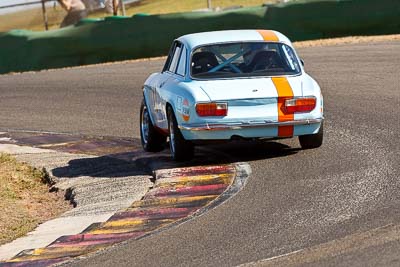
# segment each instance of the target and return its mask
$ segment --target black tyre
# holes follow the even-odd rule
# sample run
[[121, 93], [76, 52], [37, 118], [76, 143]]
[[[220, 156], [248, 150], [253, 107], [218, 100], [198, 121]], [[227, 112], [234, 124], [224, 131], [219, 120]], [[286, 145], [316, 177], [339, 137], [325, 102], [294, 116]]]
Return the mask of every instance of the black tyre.
[[141, 141], [143, 149], [148, 152], [158, 152], [163, 150], [165, 146], [166, 141], [166, 137], [156, 130], [152, 123], [146, 104], [143, 99], [141, 106], [140, 113], [140, 127]]
[[299, 141], [302, 148], [303, 149], [310, 149], [317, 148], [321, 146], [323, 142], [323, 123], [321, 123], [321, 126], [318, 133], [317, 134], [305, 135], [299, 136]]
[[192, 159], [194, 155], [194, 148], [193, 144], [189, 141], [185, 140], [178, 127], [175, 115], [171, 107], [168, 107], [168, 114], [169, 136], [169, 140], [171, 155], [174, 161], [187, 161]]

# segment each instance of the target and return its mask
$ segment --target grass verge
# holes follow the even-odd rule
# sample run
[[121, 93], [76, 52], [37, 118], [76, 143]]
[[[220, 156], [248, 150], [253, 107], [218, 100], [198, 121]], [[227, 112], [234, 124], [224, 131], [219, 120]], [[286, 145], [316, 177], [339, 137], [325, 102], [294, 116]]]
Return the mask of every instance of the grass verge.
[[[207, 0], [187, 0], [183, 1], [169, 0], [143, 0], [138, 4], [134, 5], [126, 9], [126, 15], [131, 16], [138, 13], [157, 14], [163, 14], [181, 12], [189, 12], [195, 10], [199, 10], [207, 8]], [[212, 8], [225, 8], [235, 6], [241, 6], [245, 7], [252, 6], [260, 6], [265, 3], [277, 3], [279, 0], [211, 0]]]
[[[306, 41], [293, 42], [293, 44], [296, 49], [300, 48], [324, 46], [341, 45], [362, 44], [384, 42], [400, 41], [400, 34], [394, 34], [392, 35], [386, 35], [364, 36], [352, 36], [336, 38], [322, 39]], [[166, 58], [166, 56], [162, 56], [158, 57], [155, 57], [136, 59], [117, 61], [102, 63], [85, 65], [53, 69], [49, 69], [37, 71], [12, 72], [5, 74], [0, 74], [1, 75], [20, 75], [26, 73], [51, 72], [54, 71], [58, 71], [64, 69], [70, 69], [95, 68], [101, 66], [108, 66], [116, 64], [128, 64], [136, 62], [143, 62], [156, 60], [160, 60], [164, 61]]]
[[49, 192], [48, 177], [46, 172], [36, 169], [24, 163], [17, 162], [15, 158], [6, 154], [0, 153], [0, 245], [4, 244], [19, 237], [23, 236], [32, 230], [39, 224], [64, 212], [70, 208], [69, 203], [64, 200], [64, 196], [61, 192], [55, 193]]
[[[357, 44], [362, 44], [383, 42], [400, 41], [400, 34], [396, 34], [392, 35], [365, 36], [353, 36], [337, 38], [322, 39], [306, 41], [292, 42], [295, 48], [315, 47], [322, 46], [342, 45]], [[108, 66], [116, 64], [128, 64], [138, 62], [143, 62], [156, 60], [160, 60], [164, 61], [167, 56], [159, 56], [161, 57], [156, 57], [136, 59], [117, 61], [102, 63], [85, 65], [79, 66], [67, 67], [55, 69], [50, 69], [37, 71], [15, 72], [8, 73], [2, 75], [20, 75], [26, 73], [51, 72], [54, 71], [58, 71], [64, 69], [75, 69], [90, 68], [102, 66]]]

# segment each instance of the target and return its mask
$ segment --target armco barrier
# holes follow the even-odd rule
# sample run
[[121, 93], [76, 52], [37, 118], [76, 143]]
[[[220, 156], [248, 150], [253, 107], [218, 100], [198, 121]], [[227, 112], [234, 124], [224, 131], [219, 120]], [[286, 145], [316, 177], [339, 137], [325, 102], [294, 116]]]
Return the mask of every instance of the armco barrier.
[[166, 55], [173, 39], [184, 34], [204, 31], [230, 29], [258, 29], [265, 28], [278, 30], [289, 36], [293, 40], [305, 40], [340, 36], [400, 33], [400, 0], [327, 0], [318, 1], [292, 2], [262, 7], [245, 8], [221, 12], [198, 12], [145, 16], [141, 15], [124, 18], [107, 18], [103, 20], [86, 20], [76, 25], [62, 29], [45, 32], [35, 32], [20, 30], [14, 30], [7, 33], [0, 34], [0, 73], [64, 67], [138, 58]]

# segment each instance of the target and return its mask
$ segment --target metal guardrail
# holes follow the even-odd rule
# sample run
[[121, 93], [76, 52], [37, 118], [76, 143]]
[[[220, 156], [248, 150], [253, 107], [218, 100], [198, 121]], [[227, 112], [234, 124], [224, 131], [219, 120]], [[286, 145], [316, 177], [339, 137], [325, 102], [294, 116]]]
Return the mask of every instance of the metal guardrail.
[[[0, 9], [11, 8], [24, 6], [41, 4], [44, 25], [46, 32], [48, 29], [48, 18], [46, 8], [46, 2], [59, 2], [56, 0], [38, 0], [36, 1], [28, 2], [15, 4], [3, 6], [0, 6]], [[119, 9], [115, 7], [119, 1], [122, 14], [125, 16], [125, 4], [128, 3], [132, 3], [140, 1], [141, 0], [113, 0], [113, 3], [114, 15], [117, 15]]]
[[[43, 1], [38, 0], [38, 1], [29, 2], [25, 3], [14, 4], [5, 6], [0, 6], [0, 9], [10, 8], [29, 5], [41, 4], [42, 2]], [[123, 0], [121, 1], [125, 4], [129, 4], [141, 1], [139, 0]], [[52, 1], [56, 2], [56, 0], [45, 0], [44, 2], [52, 2]]]
[[[43, 1], [36, 1], [32, 2], [22, 3], [10, 5], [4, 6], [0, 6], [0, 9], [9, 8], [17, 7], [22, 6], [32, 5], [41, 4]], [[56, 0], [43, 0], [45, 1], [44, 2], [49, 2], [54, 1]]]
[[39, 1], [28, 2], [16, 4], [4, 6], [0, 6], [0, 9], [10, 8], [22, 6], [33, 5], [41, 4], [42, 5], [42, 9], [44, 24], [46, 32], [48, 29], [48, 20], [47, 16], [46, 7], [45, 6], [46, 2], [57, 1], [55, 0], [37, 0]]

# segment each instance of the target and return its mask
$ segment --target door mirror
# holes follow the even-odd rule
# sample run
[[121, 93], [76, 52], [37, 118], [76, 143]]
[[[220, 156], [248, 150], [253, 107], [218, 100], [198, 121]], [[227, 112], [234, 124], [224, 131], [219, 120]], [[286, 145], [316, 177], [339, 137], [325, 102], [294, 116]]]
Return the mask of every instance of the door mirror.
[[300, 61], [303, 67], [304, 67], [304, 60], [302, 59], [300, 59]]

